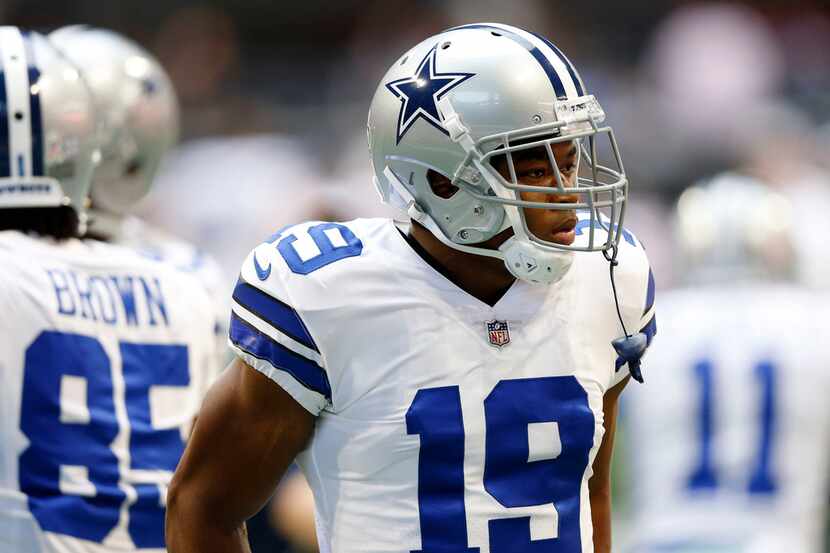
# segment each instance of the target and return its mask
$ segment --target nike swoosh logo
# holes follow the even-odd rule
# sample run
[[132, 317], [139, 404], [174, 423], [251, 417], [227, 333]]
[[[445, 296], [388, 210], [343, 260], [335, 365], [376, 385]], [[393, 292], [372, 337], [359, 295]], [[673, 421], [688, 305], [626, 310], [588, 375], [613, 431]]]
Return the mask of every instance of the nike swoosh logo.
[[255, 252], [253, 258], [254, 265], [257, 276], [259, 280], [263, 281], [267, 280], [270, 275], [272, 267], [269, 261], [267, 268], [263, 268], [258, 261]]

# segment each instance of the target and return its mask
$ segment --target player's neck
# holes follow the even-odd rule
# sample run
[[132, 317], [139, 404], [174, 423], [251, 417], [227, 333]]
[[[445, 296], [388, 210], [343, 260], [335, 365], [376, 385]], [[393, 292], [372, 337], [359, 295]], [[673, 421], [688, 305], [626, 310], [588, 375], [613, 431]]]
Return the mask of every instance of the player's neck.
[[504, 295], [516, 279], [506, 269], [502, 260], [463, 252], [452, 248], [442, 243], [421, 225], [413, 221], [410, 232], [410, 238], [416, 242], [441, 268], [436, 267], [442, 274], [467, 293], [492, 306]]

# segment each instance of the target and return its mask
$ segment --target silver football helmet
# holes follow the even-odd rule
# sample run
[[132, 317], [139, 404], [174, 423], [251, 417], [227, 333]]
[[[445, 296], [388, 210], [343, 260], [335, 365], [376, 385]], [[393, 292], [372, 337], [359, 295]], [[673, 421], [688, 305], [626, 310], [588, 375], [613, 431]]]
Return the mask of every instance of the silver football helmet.
[[795, 248], [794, 217], [791, 203], [787, 197], [776, 192], [756, 178], [735, 173], [725, 173], [687, 188], [677, 201], [674, 221], [677, 246], [676, 252], [680, 257], [677, 264], [683, 271], [685, 280], [692, 282], [712, 282], [764, 278], [780, 279], [791, 278], [797, 269]]
[[[512, 26], [486, 23], [459, 26], [429, 38], [402, 55], [385, 74], [373, 98], [368, 119], [368, 138], [377, 189], [383, 201], [406, 211], [446, 245], [466, 252], [501, 258], [514, 276], [531, 282], [550, 283], [562, 278], [570, 266], [573, 252], [609, 250], [619, 242], [628, 184], [611, 127], [603, 125], [604, 113], [596, 98], [588, 93], [573, 65], [554, 44], [542, 37]], [[577, 210], [581, 215], [579, 240], [571, 245], [560, 244], [530, 232], [526, 219], [526, 209]], [[518, 182], [513, 164], [513, 153], [543, 146], [556, 173], [557, 187], [528, 186]], [[580, 146], [580, 168], [575, 187], [567, 187], [554, 158], [552, 144], [574, 142]], [[426, 177], [430, 169], [448, 178], [458, 190], [449, 199], [434, 194]], [[479, 245], [510, 227], [514, 234], [495, 251]], [[505, 155], [511, 178], [505, 179], [491, 164], [495, 157]], [[549, 201], [524, 201], [521, 192], [542, 192]], [[577, 203], [563, 201], [565, 195], [580, 198]]]
[[90, 92], [77, 69], [41, 35], [11, 26], [0, 26], [0, 75], [4, 84], [0, 84], [0, 143], [6, 147], [0, 151], [0, 208], [29, 208], [70, 206], [75, 209], [82, 222], [94, 168], [99, 155], [94, 106]]
[[137, 44], [111, 31], [78, 25], [61, 28], [51, 33], [48, 38], [80, 68], [92, 91], [98, 112], [102, 159], [94, 178], [91, 193], [93, 213], [92, 227], [97, 233], [110, 234], [99, 227], [102, 221], [121, 216], [148, 193], [164, 155], [176, 142], [178, 135], [178, 104], [171, 81], [157, 60]]

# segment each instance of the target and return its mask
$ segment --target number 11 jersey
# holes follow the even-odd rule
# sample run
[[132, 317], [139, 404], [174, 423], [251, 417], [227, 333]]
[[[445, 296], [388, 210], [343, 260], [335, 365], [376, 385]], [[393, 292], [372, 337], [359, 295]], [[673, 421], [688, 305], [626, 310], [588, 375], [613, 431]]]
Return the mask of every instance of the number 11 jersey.
[[[437, 551], [496, 553], [510, 551], [593, 552], [588, 486], [592, 462], [603, 437], [603, 394], [627, 375], [627, 367], [618, 369], [611, 341], [621, 335], [608, 278], [608, 265], [601, 254], [576, 254], [572, 268], [562, 281], [547, 287], [517, 281], [492, 308], [457, 287], [418, 255], [392, 220], [366, 219], [344, 223], [307, 223], [279, 232], [249, 254], [234, 292], [229, 342], [239, 357], [277, 383], [318, 418], [313, 439], [298, 460], [314, 492], [319, 543], [322, 553]], [[653, 294], [648, 263], [639, 241], [628, 232], [621, 247], [617, 281], [623, 315], [629, 329], [654, 335]]]
[[633, 551], [704, 551], [739, 551], [743, 553], [824, 553], [830, 484], [830, 354], [827, 349], [830, 333], [826, 315], [830, 307], [830, 297], [789, 284], [739, 280], [734, 283], [709, 284], [669, 291], [660, 298], [666, 314], [661, 321], [661, 339], [650, 353], [650, 363], [663, 369], [649, 380], [649, 387], [625, 395], [622, 413], [632, 455], [626, 466], [633, 485]]

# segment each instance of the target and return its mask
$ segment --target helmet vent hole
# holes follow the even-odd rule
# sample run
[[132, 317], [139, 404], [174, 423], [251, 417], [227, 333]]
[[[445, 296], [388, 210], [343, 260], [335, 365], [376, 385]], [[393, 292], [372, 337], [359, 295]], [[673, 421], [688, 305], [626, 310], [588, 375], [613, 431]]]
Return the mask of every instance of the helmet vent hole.
[[448, 49], [451, 46], [451, 42], [449, 41], [445, 42], [440, 47], [444, 50]]
[[404, 56], [401, 61], [400, 64], [401, 66], [405, 64], [408, 60], [408, 56]]
[[22, 121], [24, 118], [24, 114], [20, 111], [16, 111], [14, 114], [14, 119], [17, 121]]
[[495, 31], [491, 31], [491, 33], [493, 36], [500, 37], [502, 36], [502, 34]]
[[133, 159], [127, 164], [124, 171], [124, 175], [130, 177], [134, 176], [138, 174], [141, 168], [141, 162], [137, 159]]
[[443, 199], [451, 199], [460, 189], [451, 183], [450, 179], [434, 170], [428, 169], [426, 177], [432, 192], [437, 196]]

